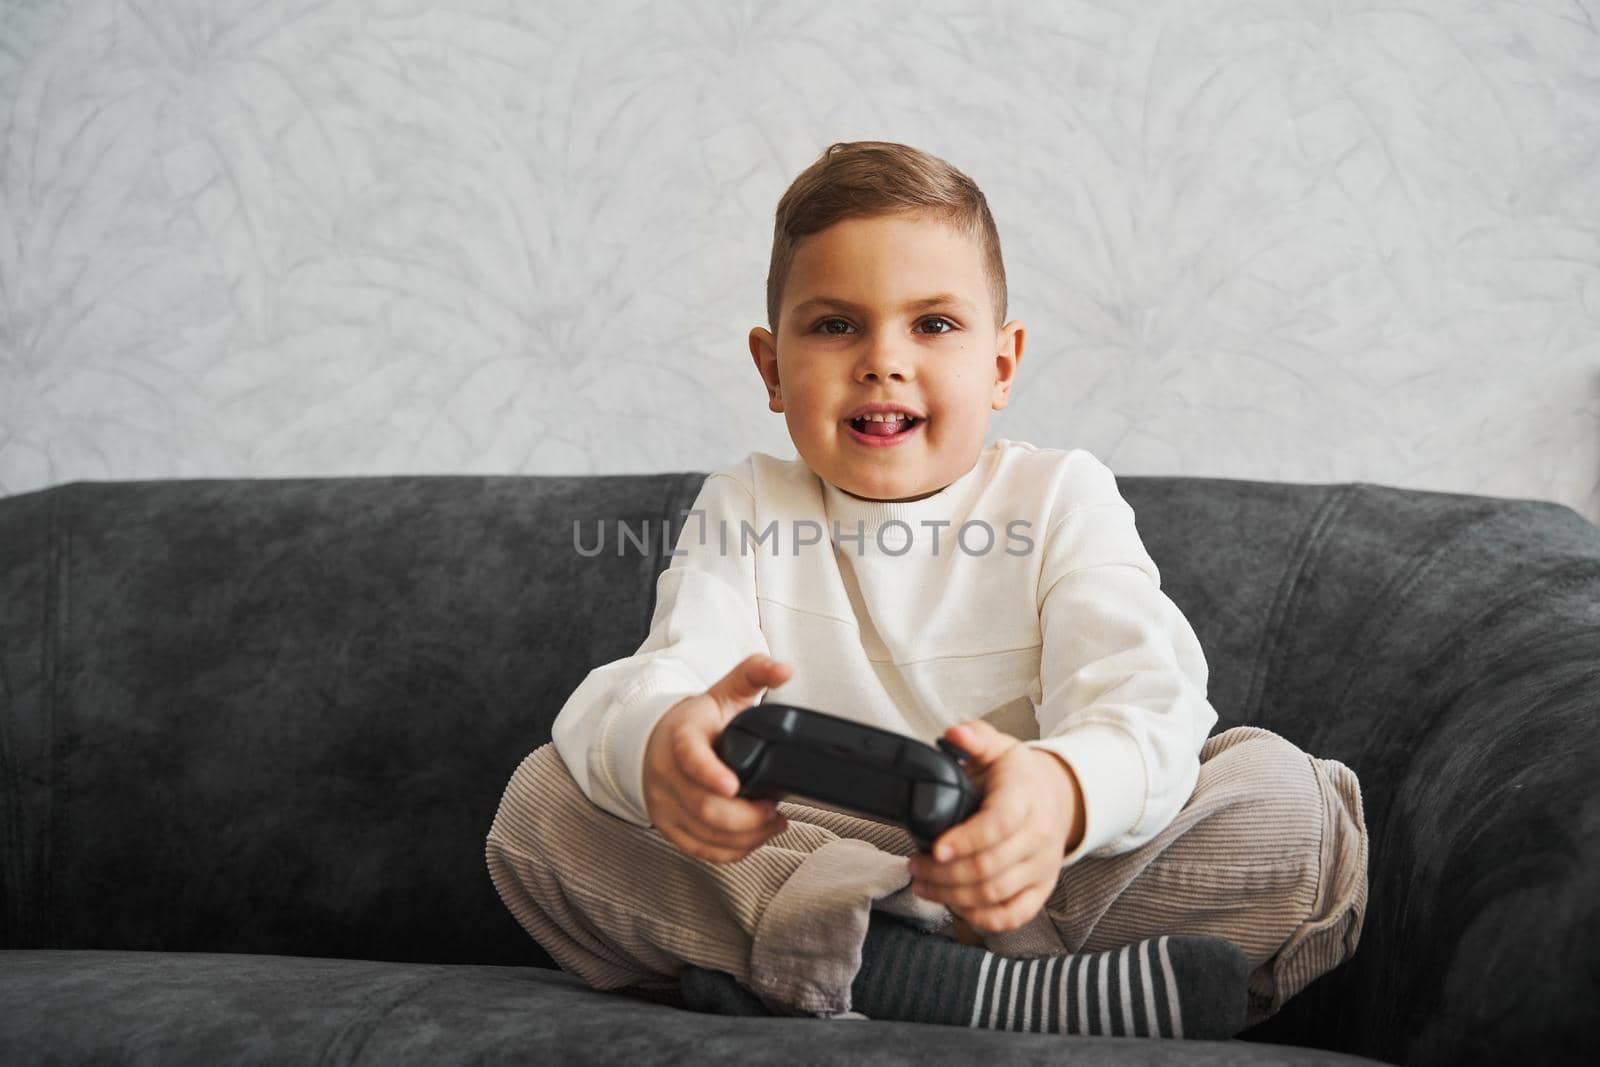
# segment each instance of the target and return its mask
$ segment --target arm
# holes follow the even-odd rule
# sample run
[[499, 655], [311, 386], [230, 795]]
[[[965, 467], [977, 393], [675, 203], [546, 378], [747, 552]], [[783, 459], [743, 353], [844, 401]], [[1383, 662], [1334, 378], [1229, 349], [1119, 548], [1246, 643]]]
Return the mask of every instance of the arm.
[[1160, 589], [1159, 572], [1138, 538], [1132, 510], [1118, 494], [1110, 471], [1091, 457], [1083, 464], [1074, 504], [1045, 537], [1040, 585], [1041, 663], [1040, 737], [1024, 744], [1053, 754], [1067, 769], [1081, 799], [1082, 834], [1071, 834], [1063, 866], [1086, 855], [1113, 856], [1143, 845], [1169, 824], [1192, 793], [1199, 771], [1199, 751], [1218, 716], [1206, 698], [1207, 668], [1197, 637], [1177, 606]]
[[[639, 826], [651, 826], [643, 789], [644, 749], [654, 727], [671, 708], [685, 698], [701, 694], [747, 655], [770, 652], [759, 624], [754, 585], [754, 558], [750, 552], [740, 553], [737, 540], [741, 519], [754, 525], [753, 499], [739, 479], [720, 471], [707, 477], [691, 509], [704, 514], [682, 516], [670, 565], [657, 578], [655, 607], [647, 637], [631, 656], [594, 668], [568, 699], [552, 724], [552, 740], [578, 786], [598, 807]], [[728, 528], [728, 552], [721, 551], [719, 522]]]
[[1039, 747], [1038, 751], [1049, 754], [1053, 765], [1060, 773], [1062, 794], [1057, 810], [1070, 811], [1070, 821], [1062, 857], [1070, 856], [1083, 840], [1085, 822], [1083, 812], [1083, 797], [1081, 787], [1070, 764], [1058, 754]]

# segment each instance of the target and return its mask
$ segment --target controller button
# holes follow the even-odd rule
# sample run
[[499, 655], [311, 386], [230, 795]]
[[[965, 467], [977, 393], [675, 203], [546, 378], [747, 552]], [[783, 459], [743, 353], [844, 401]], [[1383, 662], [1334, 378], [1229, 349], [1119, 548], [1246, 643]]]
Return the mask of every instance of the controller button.
[[727, 730], [722, 736], [719, 748], [722, 760], [743, 779], [753, 767], [764, 746], [762, 741], [740, 731]]
[[911, 795], [910, 818], [913, 823], [920, 826], [926, 826], [937, 822], [946, 809], [944, 801], [944, 791], [935, 783], [922, 782], [914, 785]]

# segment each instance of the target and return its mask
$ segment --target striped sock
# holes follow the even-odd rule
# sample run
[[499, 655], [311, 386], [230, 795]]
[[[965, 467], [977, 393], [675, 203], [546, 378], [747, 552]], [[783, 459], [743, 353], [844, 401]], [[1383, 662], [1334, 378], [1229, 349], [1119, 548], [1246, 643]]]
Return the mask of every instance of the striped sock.
[[1215, 937], [1162, 936], [1106, 952], [1024, 958], [1006, 957], [917, 929], [885, 912], [871, 913], [860, 968], [852, 984], [852, 1007], [873, 1019], [918, 1021], [1004, 1030], [1094, 1035], [1219, 1039], [1231, 1037], [1245, 1026], [1249, 965], [1242, 951], [1230, 941]]

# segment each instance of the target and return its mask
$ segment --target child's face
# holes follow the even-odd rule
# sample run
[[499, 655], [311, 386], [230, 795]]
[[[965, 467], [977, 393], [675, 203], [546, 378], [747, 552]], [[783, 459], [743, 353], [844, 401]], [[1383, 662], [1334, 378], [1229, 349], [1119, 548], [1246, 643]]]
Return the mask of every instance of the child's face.
[[[845, 220], [805, 239], [796, 252], [780, 303], [779, 336], [757, 326], [750, 333], [750, 349], [769, 392], [769, 410], [783, 412], [798, 455], [820, 478], [857, 497], [901, 502], [933, 494], [969, 471], [982, 449], [990, 412], [1004, 409], [1023, 346], [1023, 328], [1018, 321], [996, 326], [979, 244], [935, 218], [896, 214]], [[890, 447], [875, 447], [858, 439], [847, 419], [854, 410], [869, 402], [899, 403], [921, 419]], [[906, 304], [945, 293], [954, 298], [920, 308]], [[816, 303], [824, 297], [850, 305]]]

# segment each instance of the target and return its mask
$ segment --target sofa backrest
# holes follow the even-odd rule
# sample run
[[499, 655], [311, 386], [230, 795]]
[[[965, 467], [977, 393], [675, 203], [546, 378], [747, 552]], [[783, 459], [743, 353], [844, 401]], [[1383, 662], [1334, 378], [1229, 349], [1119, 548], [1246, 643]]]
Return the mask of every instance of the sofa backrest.
[[2, 809], [5, 946], [277, 953], [389, 960], [553, 964], [504, 909], [486, 873], [482, 841], [513, 767], [548, 736], [558, 707], [593, 664], [631, 654], [647, 628], [660, 557], [633, 553], [587, 559], [574, 553], [572, 524], [621, 521], [636, 530], [694, 499], [702, 473], [627, 477], [410, 477], [79, 482], [0, 500], [0, 662], [6, 678], [0, 733], [6, 803]]
[[[551, 719], [591, 667], [631, 654], [647, 632], [657, 575], [668, 563], [663, 521], [675, 532], [706, 474], [691, 472], [625, 476], [441, 476], [77, 482], [0, 500], [0, 844], [3, 947], [215, 951], [443, 962], [553, 965], [499, 902], [484, 867], [483, 838], [512, 769], [550, 736]], [[1578, 967], [1594, 962], [1518, 909], [1593, 920], [1597, 886], [1594, 761], [1600, 531], [1561, 505], [1386, 488], [1131, 476], [1118, 479], [1168, 593], [1193, 623], [1207, 654], [1219, 729], [1257, 723], [1360, 775], [1371, 842], [1370, 909], [1356, 959], [1310, 986], [1264, 1028], [1274, 1038], [1402, 1060], [1409, 1050], [1459, 1039], [1479, 966], [1535, 953], [1518, 986], [1553, 970], [1541, 947]], [[604, 528], [607, 552], [588, 557], [575, 550], [575, 523], [587, 542]], [[615, 541], [618, 525], [649, 534], [649, 551]]]

